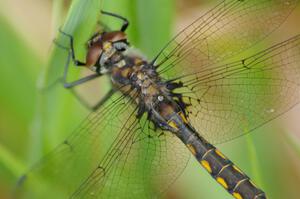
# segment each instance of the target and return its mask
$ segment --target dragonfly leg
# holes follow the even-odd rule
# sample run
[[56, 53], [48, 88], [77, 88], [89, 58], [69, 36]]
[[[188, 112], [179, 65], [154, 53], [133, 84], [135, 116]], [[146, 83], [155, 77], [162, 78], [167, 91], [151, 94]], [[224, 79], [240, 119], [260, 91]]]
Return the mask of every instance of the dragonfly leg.
[[[74, 90], [73, 89], [75, 86], [80, 85], [84, 83], [92, 80], [97, 78], [101, 76], [101, 74], [96, 73], [82, 78], [71, 82], [67, 82], [67, 79], [70, 60], [71, 54], [69, 54], [68, 57], [64, 70], [64, 73], [62, 78], [61, 81], [63, 84], [65, 88], [70, 89], [73, 95], [78, 99], [80, 103], [86, 107], [91, 110], [93, 110], [96, 108], [94, 107], [89, 106], [89, 104]], [[99, 107], [98, 105], [97, 107]]]
[[107, 101], [115, 92], [115, 90], [111, 89], [109, 91], [104, 97], [99, 100], [96, 104], [91, 106], [88, 102], [81, 97], [74, 89], [71, 89], [72, 94], [77, 98], [80, 103], [88, 109], [92, 111], [95, 111]]
[[65, 74], [62, 80], [64, 87], [68, 89], [71, 88], [76, 87], [74, 86], [80, 85], [84, 83], [95, 79], [101, 76], [101, 74], [97, 74], [99, 73], [95, 74], [92, 74], [87, 76], [71, 82], [67, 82], [66, 79], [66, 78]]
[[[96, 79], [96, 78], [101, 76], [101, 74], [97, 73], [90, 75], [87, 76], [77, 80], [71, 82], [67, 82], [67, 76], [68, 76], [70, 60], [73, 55], [70, 53], [69, 52], [68, 57], [64, 68], [63, 77], [59, 78], [49, 86], [46, 87], [41, 89], [42, 92], [46, 91], [50, 89], [58, 83], [62, 83], [63, 84], [65, 88], [72, 88], [78, 85], [82, 84], [91, 80]], [[55, 44], [61, 48], [67, 50], [69, 49], [65, 47], [55, 41], [54, 42]]]
[[94, 79], [101, 76], [101, 74], [97, 73], [90, 75], [74, 81], [72, 82], [67, 82], [67, 78], [69, 69], [70, 57], [74, 55], [70, 54], [69, 54], [64, 70], [63, 79], [62, 77], [62, 82], [65, 88], [72, 88], [76, 86], [84, 83]]
[[79, 101], [82, 104], [86, 107], [91, 110], [95, 110], [96, 109], [103, 104], [102, 100], [95, 105], [94, 106], [90, 106], [75, 90], [73, 90], [74, 87], [82, 84], [95, 79], [101, 76], [101, 74], [97, 73], [89, 75], [71, 82], [68, 82], [67, 80], [71, 58], [75, 66], [85, 66], [86, 64], [76, 59], [74, 48], [74, 41], [73, 36], [64, 32], [60, 29], [59, 32], [65, 36], [67, 36], [69, 39], [70, 44], [70, 48], [65, 47], [57, 43], [55, 44], [62, 48], [69, 51], [68, 57], [65, 65], [64, 70], [63, 76], [61, 79], [61, 81], [65, 88], [70, 89], [72, 93]]
[[101, 99], [101, 100], [91, 107], [92, 110], [96, 110], [101, 106], [109, 99], [111, 98], [111, 97], [115, 92], [115, 90], [114, 89], [110, 89], [108, 93], [102, 98]]
[[66, 50], [70, 50], [71, 55], [73, 63], [75, 64], [73, 65], [80, 66], [84, 66], [87, 64], [76, 59], [74, 47], [74, 40], [73, 36], [61, 30], [61, 29], [60, 27], [59, 31], [61, 34], [69, 38], [69, 41], [70, 49], [60, 46], [62, 45], [57, 45], [59, 46]]
[[125, 32], [129, 25], [129, 21], [124, 17], [121, 16], [114, 13], [112, 13], [101, 10], [101, 13], [105, 15], [114, 17], [119, 19], [123, 21], [123, 24], [120, 30], [120, 31]]

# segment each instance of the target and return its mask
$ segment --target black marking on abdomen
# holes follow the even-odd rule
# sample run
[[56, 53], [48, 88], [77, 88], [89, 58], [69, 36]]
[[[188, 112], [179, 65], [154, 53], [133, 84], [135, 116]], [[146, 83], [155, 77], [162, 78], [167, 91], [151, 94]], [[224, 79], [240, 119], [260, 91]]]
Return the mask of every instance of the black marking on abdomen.
[[183, 141], [199, 162], [211, 175], [215, 180], [237, 199], [265, 199], [266, 197], [263, 191], [258, 188], [252, 183], [247, 175], [246, 175], [216, 148], [201, 137], [194, 131], [192, 127], [186, 126], [185, 128], [181, 128], [177, 136]]

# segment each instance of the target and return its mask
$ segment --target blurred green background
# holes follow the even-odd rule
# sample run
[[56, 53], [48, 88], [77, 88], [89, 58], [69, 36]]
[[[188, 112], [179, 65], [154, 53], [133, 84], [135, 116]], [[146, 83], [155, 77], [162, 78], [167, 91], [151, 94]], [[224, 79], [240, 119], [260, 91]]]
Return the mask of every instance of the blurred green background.
[[[61, 86], [56, 84], [53, 89], [41, 90], [41, 88], [50, 86], [62, 73], [67, 54], [63, 50], [55, 48], [52, 41], [56, 36], [61, 43], [67, 41], [57, 35], [58, 28], [64, 24], [64, 30], [74, 35], [76, 40], [75, 48], [78, 56], [83, 60], [85, 51], [84, 44], [91, 34], [98, 19], [100, 8], [121, 14], [129, 19], [131, 23], [128, 33], [130, 42], [151, 58], [169, 40], [172, 35], [219, 1], [213, 0], [119, 0], [102, 1], [96, 0], [75, 0], [71, 1], [51, 0], [29, 0], [25, 1], [11, 0], [1, 0], [0, 5], [0, 139], [0, 198], [8, 198], [19, 176], [34, 162], [61, 142], [88, 113], [89, 111], [78, 102], [71, 93]], [[286, 198], [295, 199], [300, 197], [300, 128], [299, 123], [300, 105], [286, 114], [252, 133], [230, 142], [217, 146], [234, 162], [248, 174], [259, 185], [265, 190], [271, 199], [275, 198], [279, 199]], [[164, 197], [181, 199], [196, 198], [231, 198], [199, 165], [195, 160], [191, 159], [189, 164], [182, 176], [177, 180]], [[268, 44], [278, 42], [300, 33], [300, 4], [285, 23], [267, 39]], [[107, 19], [106, 23], [113, 27], [118, 27], [114, 20]], [[76, 77], [76, 69], [71, 76]]]

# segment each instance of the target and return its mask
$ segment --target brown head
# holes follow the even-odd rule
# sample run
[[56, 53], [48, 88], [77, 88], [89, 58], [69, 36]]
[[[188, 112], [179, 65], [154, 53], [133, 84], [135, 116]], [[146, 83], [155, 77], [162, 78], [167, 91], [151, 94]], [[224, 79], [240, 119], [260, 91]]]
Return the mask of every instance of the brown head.
[[86, 66], [92, 69], [92, 70], [96, 70], [99, 71], [99, 69], [105, 65], [105, 60], [108, 60], [115, 52], [120, 51], [124, 51], [128, 46], [127, 38], [125, 33], [121, 31], [114, 31], [112, 32], [108, 32], [98, 33], [93, 36], [88, 42], [88, 47], [87, 45], [88, 51], [86, 57]]

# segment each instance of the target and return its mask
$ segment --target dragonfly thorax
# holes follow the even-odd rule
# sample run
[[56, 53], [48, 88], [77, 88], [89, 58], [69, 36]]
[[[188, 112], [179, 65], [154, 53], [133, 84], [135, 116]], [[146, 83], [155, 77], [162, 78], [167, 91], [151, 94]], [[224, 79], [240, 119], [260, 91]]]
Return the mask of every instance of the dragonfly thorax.
[[152, 66], [147, 62], [142, 60], [138, 57], [132, 56], [134, 57], [125, 57], [126, 62], [126, 66], [121, 68], [115, 67], [111, 73], [113, 82], [121, 92], [133, 99], [139, 108], [138, 117], [146, 113], [148, 114], [149, 118], [156, 126], [161, 128], [170, 130], [175, 132], [176, 130], [169, 126], [168, 122], [173, 114], [184, 111], [181, 108], [174, 100], [172, 92], [172, 89], [169, 89], [169, 83], [163, 81], [163, 80]]

